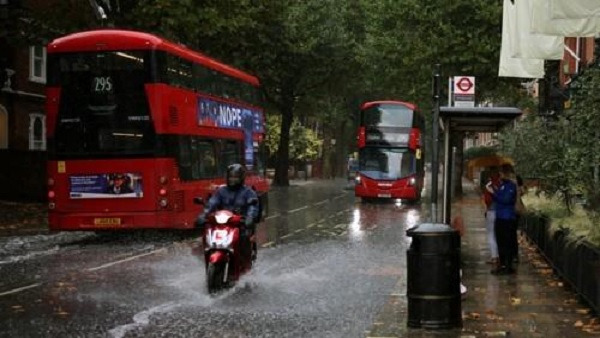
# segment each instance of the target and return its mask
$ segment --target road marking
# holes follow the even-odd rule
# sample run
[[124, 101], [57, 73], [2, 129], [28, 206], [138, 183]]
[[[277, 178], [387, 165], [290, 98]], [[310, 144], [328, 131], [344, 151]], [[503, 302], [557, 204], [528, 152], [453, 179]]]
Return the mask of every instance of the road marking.
[[305, 227], [308, 229], [313, 227], [318, 223], [314, 222], [309, 224]]
[[86, 271], [92, 272], [119, 264], [137, 259], [143, 257], [155, 254], [160, 252], [164, 252], [168, 250], [166, 248], [162, 248], [153, 251], [142, 254], [129, 257], [125, 259], [104, 264], [100, 266], [92, 268], [88, 268]]
[[264, 219], [267, 220], [278, 217], [281, 215], [279, 214], [276, 214], [269, 216]]
[[26, 290], [34, 288], [39, 286], [43, 283], [36, 283], [30, 285], [21, 287], [7, 291], [0, 293], [0, 296], [3, 296], [20, 292]]
[[289, 237], [293, 235], [292, 233], [285, 235], [281, 237], [280, 238], [280, 239], [284, 239]]
[[304, 205], [306, 206], [303, 206], [299, 208], [291, 210], [288, 211], [289, 214], [299, 211], [303, 210], [308, 208], [308, 205]]
[[294, 233], [298, 233], [303, 231], [306, 229], [297, 229], [299, 230], [295, 230]]
[[347, 230], [344, 230], [343, 232], [338, 235], [340, 237], [346, 235], [348, 233]]
[[342, 198], [346, 195], [344, 194], [340, 194], [342, 195], [339, 195], [333, 198], [333, 200], [337, 199]]
[[166, 313], [176, 308], [181, 305], [174, 302], [168, 302], [135, 314], [133, 317], [133, 321], [134, 322], [118, 326], [109, 330], [109, 334], [114, 338], [121, 338], [125, 336], [130, 331], [148, 326], [150, 323], [150, 318], [153, 314], [160, 313]]
[[314, 203], [313, 206], [318, 206], [326, 203], [329, 202], [329, 199], [325, 199], [327, 200], [324, 200], [320, 202]]
[[267, 248], [273, 245], [274, 243], [272, 240], [271, 242], [263, 243], [265, 244], [261, 245], [261, 248]]

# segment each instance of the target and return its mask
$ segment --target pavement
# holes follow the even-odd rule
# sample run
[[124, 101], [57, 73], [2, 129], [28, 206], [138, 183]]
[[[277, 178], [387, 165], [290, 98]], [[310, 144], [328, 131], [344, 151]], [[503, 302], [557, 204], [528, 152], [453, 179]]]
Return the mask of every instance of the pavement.
[[0, 237], [23, 235], [28, 235], [45, 234], [49, 233], [48, 229], [47, 212], [47, 203], [30, 203], [16, 202], [0, 200]]
[[[480, 199], [480, 193], [475, 185], [465, 180], [463, 184], [464, 195], [453, 203], [452, 216], [460, 215], [464, 221], [465, 231], [461, 241], [461, 256], [463, 271], [462, 283], [469, 289], [462, 302], [462, 328], [436, 330], [416, 329], [406, 327], [407, 317], [406, 277], [400, 279], [388, 301], [375, 317], [373, 327], [364, 334], [368, 337], [460, 337], [464, 338], [479, 337], [577, 337], [600, 336], [600, 321], [588, 306], [580, 302], [575, 292], [565, 283], [554, 274], [552, 269], [544, 260], [535, 247], [524, 237], [520, 237], [520, 248], [518, 270], [517, 274], [499, 276], [490, 274], [491, 266], [485, 262], [489, 259], [484, 218], [484, 209]], [[45, 203], [23, 203], [0, 201], [0, 236], [26, 235], [47, 233], [46, 207]], [[292, 187], [318, 182], [310, 180], [291, 181]]]
[[464, 220], [465, 231], [461, 240], [462, 282], [468, 289], [462, 300], [462, 328], [431, 330], [407, 328], [407, 306], [406, 287], [401, 280], [397, 286], [398, 293], [390, 295], [389, 300], [378, 316], [371, 330], [367, 333], [367, 337], [510, 337], [577, 337], [600, 336], [600, 320], [587, 305], [579, 301], [577, 294], [564, 282], [554, 274], [551, 267], [538, 252], [536, 247], [523, 236], [519, 237], [519, 261], [516, 274], [499, 276], [490, 274], [491, 266], [485, 262], [491, 257], [487, 246], [484, 213], [484, 209], [478, 189], [471, 181], [463, 180], [464, 195], [452, 204], [452, 216], [460, 215]]

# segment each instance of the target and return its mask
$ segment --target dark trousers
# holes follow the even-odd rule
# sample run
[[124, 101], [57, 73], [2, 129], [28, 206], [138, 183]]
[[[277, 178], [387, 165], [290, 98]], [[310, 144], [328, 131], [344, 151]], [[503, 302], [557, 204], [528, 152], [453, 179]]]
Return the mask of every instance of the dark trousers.
[[508, 268], [512, 267], [512, 263], [517, 254], [518, 247], [517, 236], [517, 219], [502, 219], [496, 218], [494, 230], [498, 247], [500, 265]]
[[240, 254], [245, 257], [249, 259], [251, 257], [252, 253], [252, 245], [250, 239], [251, 233], [244, 229], [240, 231]]

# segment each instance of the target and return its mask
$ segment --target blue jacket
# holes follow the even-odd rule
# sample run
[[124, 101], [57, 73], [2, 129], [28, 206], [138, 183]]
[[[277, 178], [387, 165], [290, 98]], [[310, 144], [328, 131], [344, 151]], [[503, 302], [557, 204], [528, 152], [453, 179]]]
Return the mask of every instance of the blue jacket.
[[254, 190], [243, 185], [240, 189], [235, 190], [231, 189], [226, 186], [221, 186], [210, 198], [205, 208], [202, 216], [204, 217], [210, 213], [220, 209], [224, 209], [239, 213], [249, 219], [255, 221], [258, 215], [258, 197]]
[[496, 189], [492, 195], [493, 200], [495, 203], [496, 218], [506, 220], [512, 220], [516, 219], [515, 205], [517, 194], [517, 187], [516, 183], [511, 180], [507, 179], [502, 179], [501, 183], [497, 190]]

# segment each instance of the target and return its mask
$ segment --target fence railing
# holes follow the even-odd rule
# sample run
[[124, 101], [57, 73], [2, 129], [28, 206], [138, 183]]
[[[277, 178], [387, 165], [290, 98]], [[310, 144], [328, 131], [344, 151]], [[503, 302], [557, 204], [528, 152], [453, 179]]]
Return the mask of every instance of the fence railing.
[[536, 244], [540, 252], [546, 259], [555, 271], [593, 308], [596, 313], [600, 313], [600, 248], [584, 240], [578, 241], [568, 240], [567, 236], [570, 230], [564, 229], [551, 232], [549, 227], [550, 221], [547, 217], [537, 214], [529, 214], [523, 218], [521, 225], [523, 230], [529, 239]]

